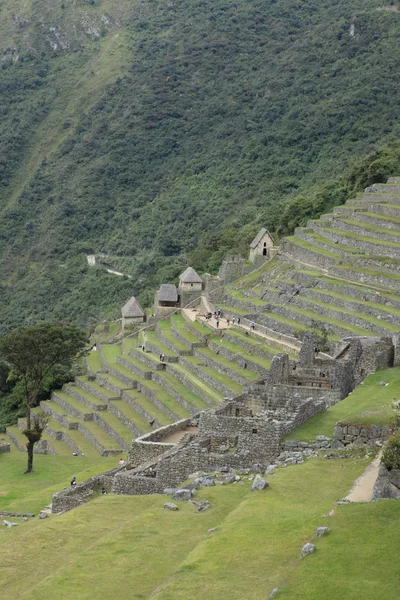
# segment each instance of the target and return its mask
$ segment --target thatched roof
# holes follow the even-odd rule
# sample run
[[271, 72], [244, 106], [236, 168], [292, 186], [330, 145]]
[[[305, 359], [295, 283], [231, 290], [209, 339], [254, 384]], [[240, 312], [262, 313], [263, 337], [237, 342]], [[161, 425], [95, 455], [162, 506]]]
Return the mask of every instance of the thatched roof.
[[250, 244], [250, 248], [256, 248], [259, 243], [266, 234], [271, 238], [271, 241], [273, 239], [269, 232], [264, 228], [262, 228]]
[[178, 294], [176, 286], [173, 284], [162, 284], [160, 287], [158, 296], [158, 300], [162, 302], [177, 302], [178, 300]]
[[192, 267], [187, 267], [187, 268], [179, 277], [180, 282], [183, 283], [203, 283], [202, 279]]
[[138, 302], [135, 297], [131, 297], [127, 302], [121, 309], [122, 315], [123, 317], [128, 318], [144, 317], [145, 313]]

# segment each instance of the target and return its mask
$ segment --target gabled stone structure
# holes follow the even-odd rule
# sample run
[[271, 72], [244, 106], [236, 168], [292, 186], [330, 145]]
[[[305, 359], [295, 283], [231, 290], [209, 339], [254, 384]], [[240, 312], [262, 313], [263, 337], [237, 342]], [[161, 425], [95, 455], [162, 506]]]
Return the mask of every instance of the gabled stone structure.
[[250, 244], [249, 262], [255, 263], [258, 257], [271, 258], [275, 255], [278, 249], [274, 247], [274, 242], [272, 237], [270, 233], [264, 228], [262, 228]]
[[179, 277], [179, 288], [180, 292], [201, 292], [203, 288], [203, 280], [192, 267], [188, 267]]
[[179, 306], [179, 297], [177, 287], [173, 284], [162, 284], [158, 290], [155, 295], [154, 308], [154, 312], [157, 317], [164, 317], [169, 315], [167, 314], [172, 314]]
[[144, 323], [146, 320], [146, 314], [134, 296], [133, 295], [121, 309], [122, 317], [122, 326], [123, 328], [128, 325], [140, 323]]

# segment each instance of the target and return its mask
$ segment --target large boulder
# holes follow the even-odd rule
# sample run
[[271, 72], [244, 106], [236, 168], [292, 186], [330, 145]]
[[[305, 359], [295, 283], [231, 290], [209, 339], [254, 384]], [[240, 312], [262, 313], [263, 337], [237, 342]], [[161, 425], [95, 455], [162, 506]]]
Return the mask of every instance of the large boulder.
[[179, 510], [177, 505], [171, 502], [168, 502], [164, 504], [164, 509], [166, 509], [172, 511], [177, 511]]
[[269, 485], [269, 483], [259, 475], [257, 474], [252, 483], [250, 490], [253, 491], [258, 490], [262, 490], [266, 489]]
[[392, 485], [390, 480], [389, 473], [385, 467], [382, 464], [379, 469], [378, 476], [375, 483], [372, 494], [371, 501], [375, 501], [383, 499], [391, 499], [400, 497], [400, 492]]
[[321, 526], [316, 529], [316, 537], [318, 538], [324, 535], [330, 531], [330, 528], [325, 526]]
[[186, 489], [176, 489], [172, 496], [173, 501], [174, 500], [182, 500], [186, 501], [192, 498], [192, 497], [194, 490]]
[[316, 546], [315, 545], [310, 543], [306, 543], [303, 547], [300, 553], [300, 558], [302, 558], [312, 553], [316, 550]]

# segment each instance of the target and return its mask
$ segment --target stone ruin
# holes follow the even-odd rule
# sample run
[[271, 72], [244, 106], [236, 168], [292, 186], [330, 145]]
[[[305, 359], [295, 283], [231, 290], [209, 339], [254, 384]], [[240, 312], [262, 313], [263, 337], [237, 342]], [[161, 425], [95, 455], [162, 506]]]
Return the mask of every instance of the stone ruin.
[[[190, 474], [197, 471], [228, 467], [235, 469], [251, 468], [255, 463], [267, 466], [278, 457], [282, 449], [282, 437], [315, 415], [345, 398], [368, 373], [382, 367], [393, 366], [396, 350], [393, 338], [348, 338], [338, 343], [334, 358], [317, 352], [312, 336], [306, 335], [297, 362], [284, 353], [274, 356], [267, 376], [256, 383], [246, 386], [241, 394], [194, 416], [161, 428], [133, 440], [127, 465], [97, 476], [74, 488], [61, 491], [53, 497], [53, 512], [70, 509], [88, 500], [100, 485], [106, 485], [113, 493], [134, 495], [160, 493], [166, 488], [175, 487], [187, 479]], [[365, 437], [365, 432], [354, 432], [360, 439]]]

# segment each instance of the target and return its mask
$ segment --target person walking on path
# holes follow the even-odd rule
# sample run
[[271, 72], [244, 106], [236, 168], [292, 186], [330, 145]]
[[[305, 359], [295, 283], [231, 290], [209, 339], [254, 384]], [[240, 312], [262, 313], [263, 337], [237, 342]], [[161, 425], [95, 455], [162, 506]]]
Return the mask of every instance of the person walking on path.
[[76, 486], [77, 484], [76, 480], [76, 476], [73, 476], [71, 481], [70, 484], [72, 486]]
[[240, 317], [238, 317], [237, 322], [238, 325], [240, 325], [240, 321], [241, 321]]
[[219, 319], [217, 319], [216, 322], [216, 327], [219, 328]]

